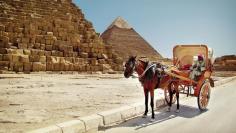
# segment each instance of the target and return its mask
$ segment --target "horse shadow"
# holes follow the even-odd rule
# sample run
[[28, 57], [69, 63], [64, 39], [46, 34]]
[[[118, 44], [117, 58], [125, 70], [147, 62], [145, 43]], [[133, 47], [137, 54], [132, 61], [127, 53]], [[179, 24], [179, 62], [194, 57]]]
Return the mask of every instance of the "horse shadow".
[[177, 117], [190, 118], [192, 118], [200, 115], [206, 112], [207, 110], [203, 112], [201, 112], [198, 108], [190, 106], [185, 105], [181, 105], [180, 110], [180, 112], [178, 113], [175, 112], [176, 108], [176, 105], [173, 105], [172, 108], [173, 109], [169, 112], [165, 111], [168, 109], [166, 107], [160, 110], [156, 111], [155, 116], [155, 120], [151, 122], [150, 120], [150, 116], [149, 116], [146, 118], [142, 118], [142, 116], [137, 117], [133, 119], [127, 121], [121, 124], [116, 126], [117, 127], [134, 127], [136, 131], [137, 130], [146, 127], [156, 124], [166, 121], [170, 120]]

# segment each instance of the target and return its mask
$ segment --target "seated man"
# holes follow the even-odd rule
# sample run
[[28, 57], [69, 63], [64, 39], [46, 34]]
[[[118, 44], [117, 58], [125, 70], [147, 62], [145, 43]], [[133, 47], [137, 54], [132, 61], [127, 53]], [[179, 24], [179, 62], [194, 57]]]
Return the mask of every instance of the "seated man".
[[193, 63], [193, 64], [190, 68], [191, 71], [189, 77], [193, 80], [197, 81], [197, 77], [200, 76], [205, 69], [205, 63], [202, 55], [197, 55], [199, 56], [194, 56]]

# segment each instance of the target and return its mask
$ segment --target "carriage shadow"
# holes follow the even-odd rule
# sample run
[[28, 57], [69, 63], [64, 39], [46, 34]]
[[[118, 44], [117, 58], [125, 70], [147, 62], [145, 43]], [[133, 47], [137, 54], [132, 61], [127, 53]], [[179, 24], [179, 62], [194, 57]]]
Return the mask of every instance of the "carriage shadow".
[[170, 120], [177, 117], [190, 118], [192, 118], [200, 115], [207, 111], [202, 112], [197, 108], [191, 106], [183, 105], [180, 106], [180, 112], [178, 113], [175, 112], [176, 106], [177, 105], [173, 105], [172, 108], [171, 112], [166, 112], [167, 108], [163, 108], [163, 109], [157, 111], [155, 115], [155, 120], [151, 122], [150, 120], [150, 116], [149, 116], [146, 118], [142, 118], [142, 116], [140, 116], [136, 118], [126, 121], [126, 122], [119, 125], [116, 127], [134, 127], [136, 131], [137, 130], [138, 130], [145, 127], [159, 123]]

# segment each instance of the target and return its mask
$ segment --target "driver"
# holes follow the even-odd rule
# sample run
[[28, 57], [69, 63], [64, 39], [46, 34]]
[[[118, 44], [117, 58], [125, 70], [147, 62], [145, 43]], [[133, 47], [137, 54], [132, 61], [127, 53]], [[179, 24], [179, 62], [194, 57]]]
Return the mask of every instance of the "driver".
[[190, 68], [191, 71], [189, 76], [191, 79], [196, 81], [198, 76], [200, 76], [205, 69], [205, 64], [203, 55], [198, 54], [200, 55], [196, 56], [194, 56], [193, 59], [193, 64]]

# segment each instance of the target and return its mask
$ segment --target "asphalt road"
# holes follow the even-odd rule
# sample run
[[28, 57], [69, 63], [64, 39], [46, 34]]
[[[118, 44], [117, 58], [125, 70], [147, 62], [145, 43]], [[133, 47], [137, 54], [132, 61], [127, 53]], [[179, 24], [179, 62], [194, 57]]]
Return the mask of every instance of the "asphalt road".
[[232, 82], [212, 89], [210, 102], [208, 106], [208, 110], [204, 112], [199, 112], [197, 104], [197, 98], [194, 97], [180, 100], [180, 112], [178, 113], [175, 112], [176, 106], [173, 106], [171, 112], [166, 112], [166, 108], [161, 110], [157, 111], [155, 116], [156, 118], [154, 122], [150, 122], [150, 117], [144, 118], [139, 117], [128, 121], [124, 123], [106, 130], [99, 132], [104, 133], [236, 133], [236, 81]]

